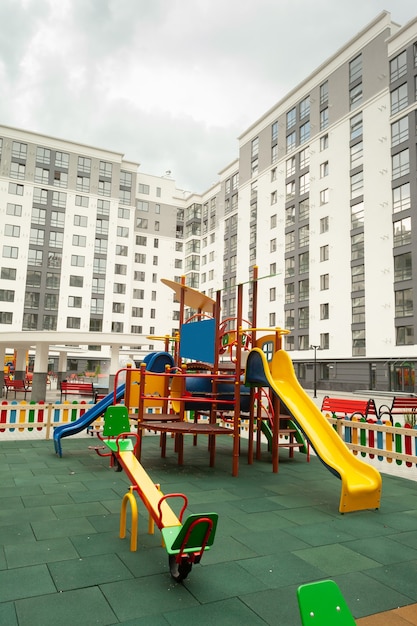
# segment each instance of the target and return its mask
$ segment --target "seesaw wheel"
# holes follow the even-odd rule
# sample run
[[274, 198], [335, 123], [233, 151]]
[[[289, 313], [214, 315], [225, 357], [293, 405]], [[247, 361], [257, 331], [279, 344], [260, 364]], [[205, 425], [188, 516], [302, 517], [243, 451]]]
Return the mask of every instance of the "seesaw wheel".
[[184, 559], [179, 563], [176, 560], [175, 555], [169, 555], [169, 564], [170, 572], [172, 577], [176, 582], [180, 582], [185, 579], [186, 579], [188, 575], [192, 568], [192, 563]]

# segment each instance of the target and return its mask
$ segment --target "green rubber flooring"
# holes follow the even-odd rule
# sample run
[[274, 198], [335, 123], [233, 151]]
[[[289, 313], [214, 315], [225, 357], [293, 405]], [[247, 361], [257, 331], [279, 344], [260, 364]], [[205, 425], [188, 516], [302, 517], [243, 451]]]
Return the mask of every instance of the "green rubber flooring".
[[314, 456], [308, 464], [305, 455], [297, 453], [289, 460], [287, 450], [281, 451], [279, 474], [273, 474], [268, 451], [264, 449], [261, 459], [248, 466], [243, 441], [238, 477], [232, 477], [232, 438], [217, 437], [216, 467], [210, 469], [206, 438], [200, 436], [197, 447], [192, 445], [192, 437], [185, 438], [185, 465], [178, 467], [172, 439], [168, 440], [167, 459], [160, 459], [159, 437], [145, 437], [141, 462], [164, 493], [183, 492], [188, 498], [188, 513], [218, 512], [220, 518], [213, 548], [196, 564], [183, 584], [176, 584], [170, 577], [166, 552], [161, 546], [161, 534], [147, 535], [147, 515], [141, 502], [139, 508], [138, 552], [130, 552], [130, 537], [119, 539], [120, 503], [129, 486], [128, 477], [109, 468], [108, 459], [99, 457], [87, 447], [95, 442], [90, 438], [63, 439], [63, 458], [56, 458], [52, 441], [0, 441], [0, 623], [9, 626], [80, 626], [124, 624], [153, 626], [209, 624], [232, 625], [236, 624], [294, 626], [301, 625], [296, 598], [297, 587], [302, 583], [329, 578], [336, 581], [356, 619], [411, 605], [417, 602], [417, 483], [384, 475], [381, 510], [338, 514], [341, 483]]

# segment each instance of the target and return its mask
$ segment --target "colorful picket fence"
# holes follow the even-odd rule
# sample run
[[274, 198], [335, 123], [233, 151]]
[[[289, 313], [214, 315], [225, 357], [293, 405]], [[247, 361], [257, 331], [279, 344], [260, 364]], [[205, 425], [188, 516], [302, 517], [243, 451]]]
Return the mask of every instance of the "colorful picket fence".
[[0, 440], [1, 438], [1, 433], [6, 431], [15, 433], [27, 431], [45, 431], [45, 438], [50, 440], [53, 427], [75, 421], [80, 417], [92, 406], [93, 402], [79, 401], [68, 401], [49, 403], [42, 401], [37, 402], [33, 401], [9, 401], [3, 400], [0, 404]]
[[384, 421], [380, 419], [368, 418], [359, 418], [354, 416], [350, 418], [328, 417], [329, 421], [354, 454], [359, 454], [363, 457], [376, 458], [380, 461], [384, 460], [388, 463], [396, 462], [397, 465], [405, 464], [408, 468], [417, 465], [417, 425], [413, 426], [406, 422], [403, 427], [398, 421], [393, 426], [390, 421]]

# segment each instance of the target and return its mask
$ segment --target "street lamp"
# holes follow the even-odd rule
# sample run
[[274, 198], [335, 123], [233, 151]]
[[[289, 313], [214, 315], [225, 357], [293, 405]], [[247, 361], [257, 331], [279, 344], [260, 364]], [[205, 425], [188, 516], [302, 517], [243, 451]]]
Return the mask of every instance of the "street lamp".
[[321, 349], [319, 345], [310, 345], [310, 349], [314, 349], [314, 378], [313, 397], [317, 399], [317, 365], [316, 352]]

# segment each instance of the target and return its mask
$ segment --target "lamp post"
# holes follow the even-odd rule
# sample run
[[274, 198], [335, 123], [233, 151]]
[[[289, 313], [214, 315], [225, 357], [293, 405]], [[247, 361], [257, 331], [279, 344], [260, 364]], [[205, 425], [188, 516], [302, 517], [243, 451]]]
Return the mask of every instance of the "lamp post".
[[310, 345], [310, 349], [314, 349], [314, 378], [313, 397], [317, 399], [317, 363], [316, 354], [317, 350], [321, 350], [319, 345]]

